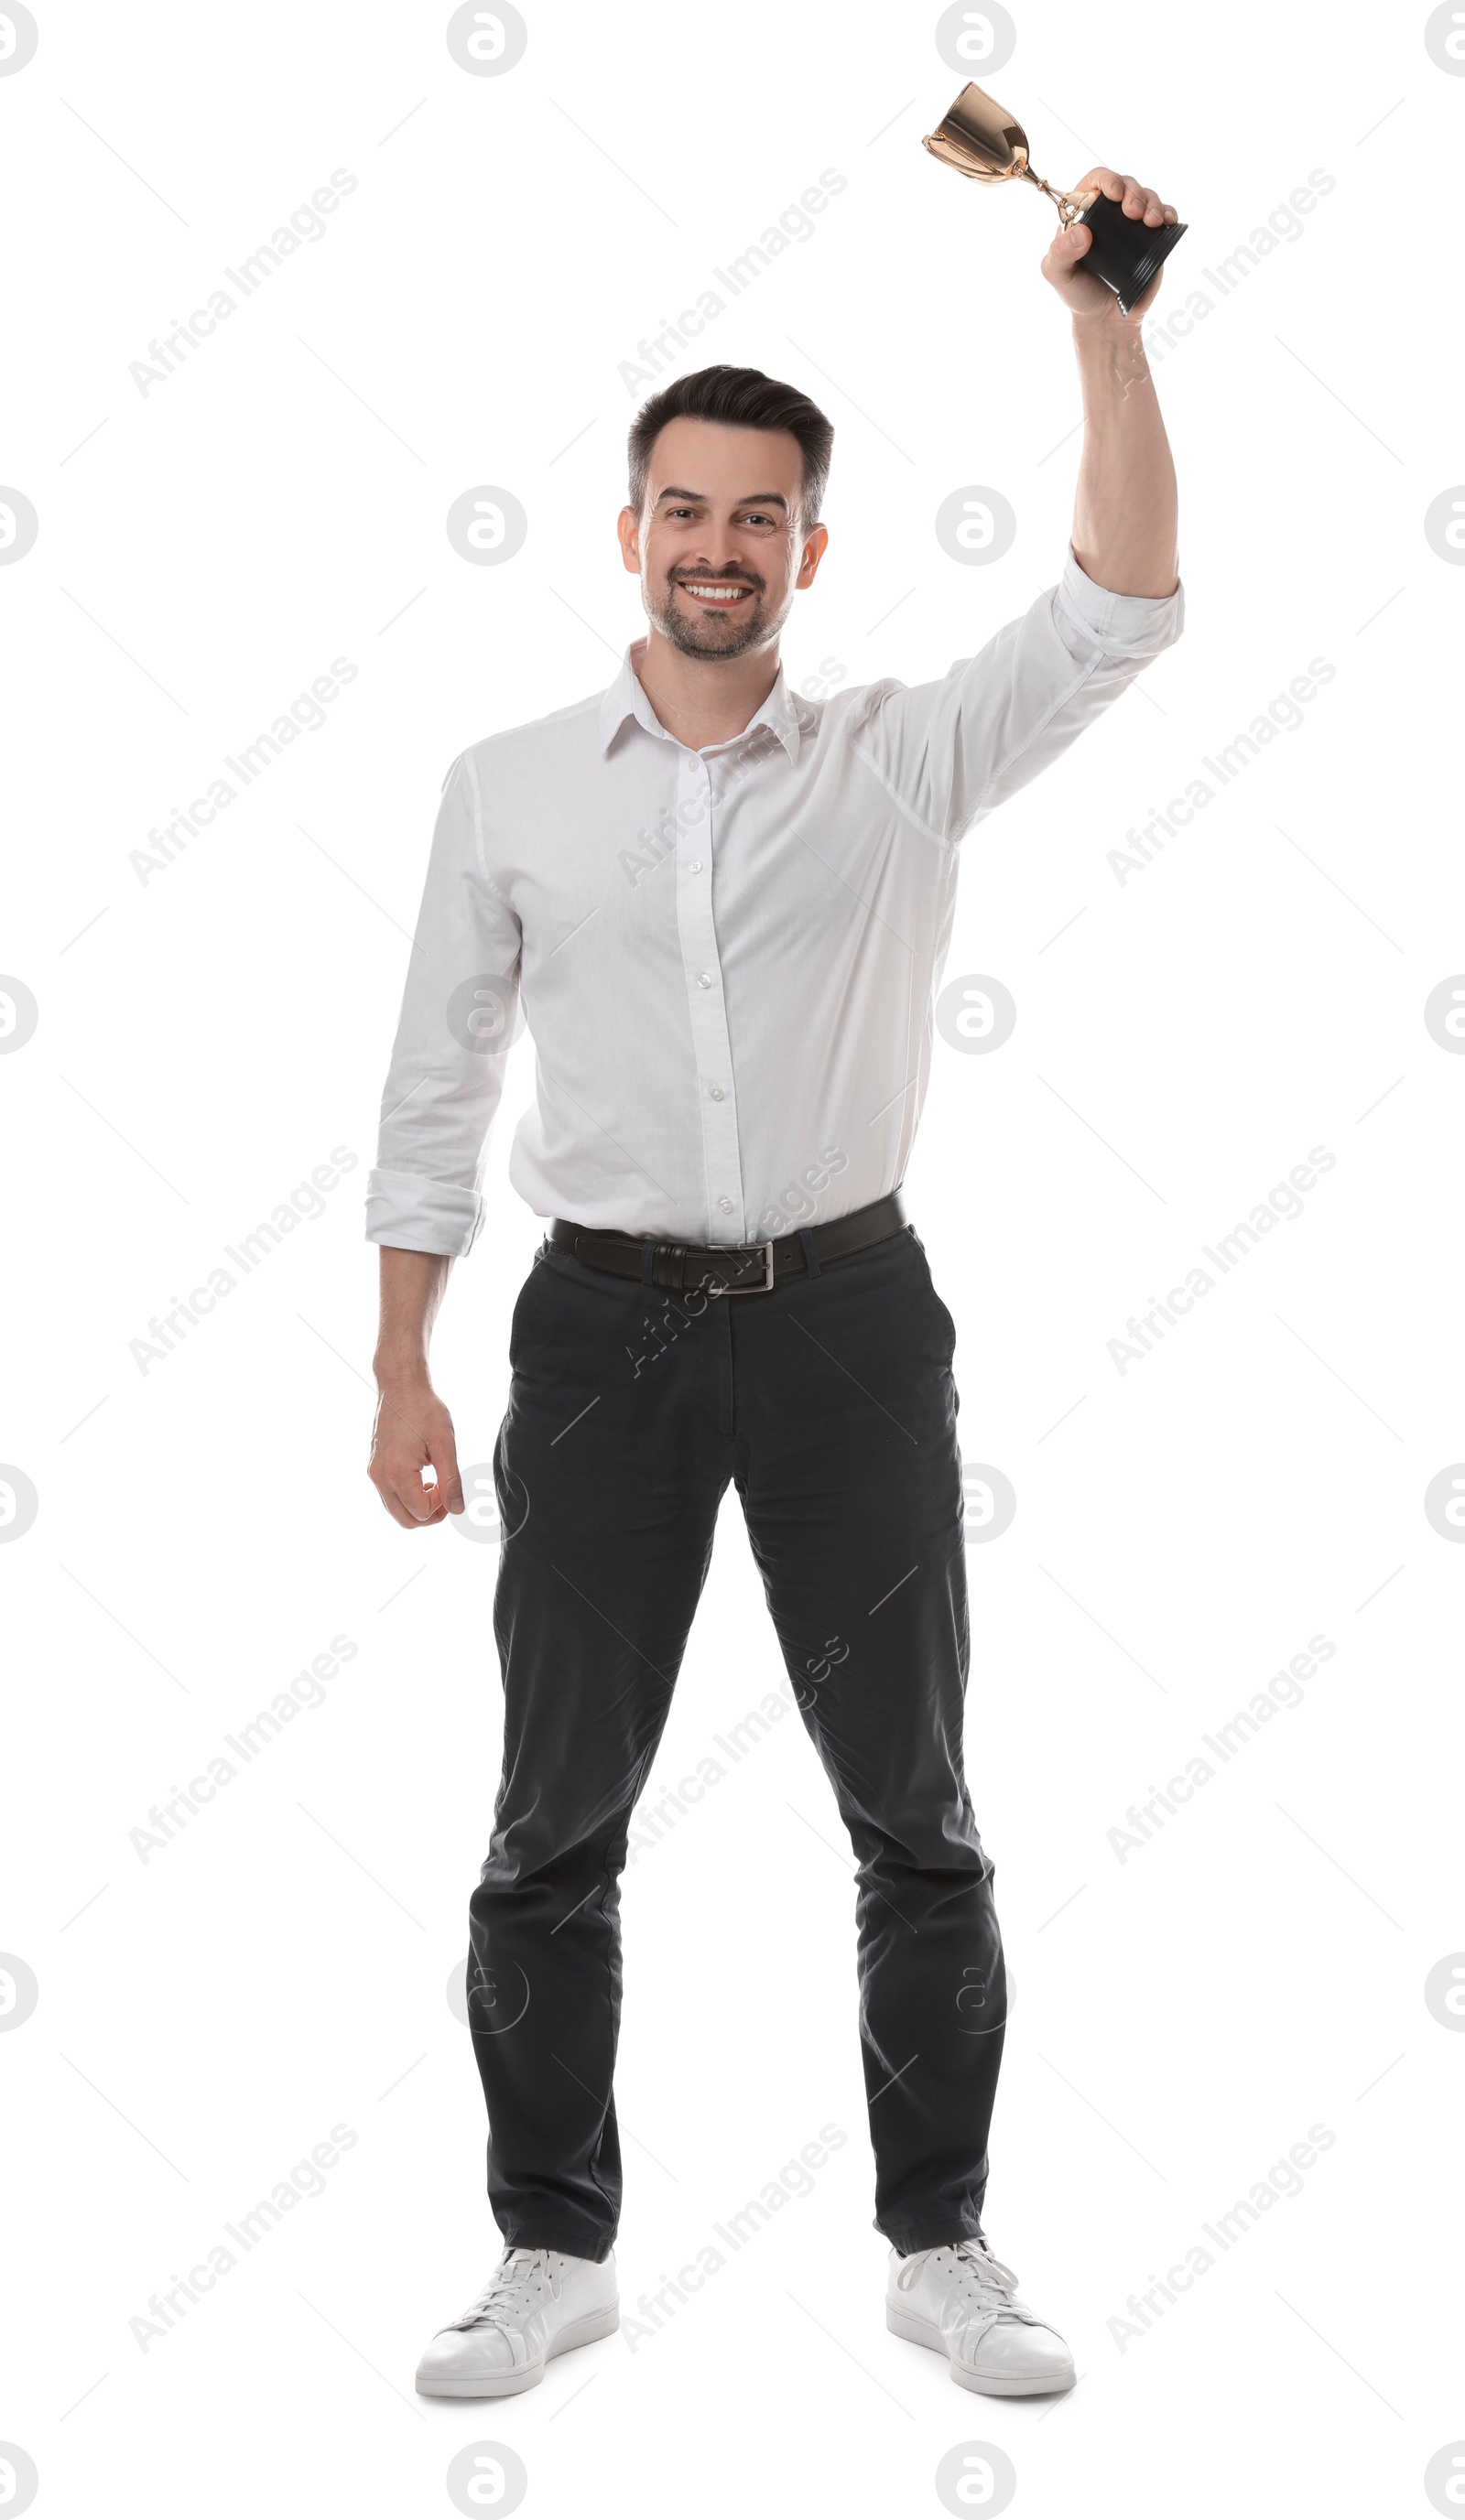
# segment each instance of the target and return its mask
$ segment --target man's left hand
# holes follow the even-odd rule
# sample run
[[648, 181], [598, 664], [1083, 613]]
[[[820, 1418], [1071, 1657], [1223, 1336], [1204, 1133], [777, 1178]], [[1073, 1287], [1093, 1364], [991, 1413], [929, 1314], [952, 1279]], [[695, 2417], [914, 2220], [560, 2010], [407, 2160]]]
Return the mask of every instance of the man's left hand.
[[[1077, 321], [1098, 318], [1137, 329], [1158, 292], [1163, 274], [1159, 272], [1126, 317], [1122, 314], [1113, 292], [1081, 267], [1092, 239], [1081, 219], [1056, 234], [1040, 268]], [[1176, 221], [1177, 211], [1134, 179], [1101, 166], [1091, 169], [1072, 188], [1076, 194], [1096, 189], [1121, 206], [1124, 214], [1152, 228]]]

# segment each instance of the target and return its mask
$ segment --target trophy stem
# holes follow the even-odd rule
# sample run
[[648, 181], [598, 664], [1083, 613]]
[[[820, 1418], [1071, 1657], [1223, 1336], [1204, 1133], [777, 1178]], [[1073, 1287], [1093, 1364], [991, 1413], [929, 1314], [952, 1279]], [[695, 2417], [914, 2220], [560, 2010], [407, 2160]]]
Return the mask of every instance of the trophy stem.
[[1022, 179], [1030, 182], [1051, 200], [1058, 210], [1062, 226], [1065, 230], [1083, 214], [1097, 197], [1093, 190], [1076, 195], [1065, 192], [1057, 192], [1027, 163], [1021, 170]]

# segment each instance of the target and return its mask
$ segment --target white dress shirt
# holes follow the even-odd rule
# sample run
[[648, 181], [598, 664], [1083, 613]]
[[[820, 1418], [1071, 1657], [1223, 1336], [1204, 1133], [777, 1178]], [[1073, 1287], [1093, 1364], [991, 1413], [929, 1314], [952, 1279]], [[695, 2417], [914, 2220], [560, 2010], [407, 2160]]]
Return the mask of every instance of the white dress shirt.
[[1070, 554], [1061, 581], [942, 679], [910, 688], [889, 679], [812, 700], [791, 693], [783, 673], [740, 736], [694, 751], [662, 727], [634, 672], [635, 645], [607, 692], [468, 747], [445, 779], [367, 1191], [368, 1239], [454, 1256], [470, 1249], [484, 1218], [480, 1177], [521, 999], [536, 1060], [536, 1096], [514, 1134], [508, 1179], [535, 1213], [695, 1244], [753, 1241], [853, 1211], [900, 1185], [915, 1135], [933, 1055], [934, 1004], [950, 936], [962, 836], [1060, 754], [1182, 630], [1182, 593], [1161, 600], [1117, 596], [1093, 583]]

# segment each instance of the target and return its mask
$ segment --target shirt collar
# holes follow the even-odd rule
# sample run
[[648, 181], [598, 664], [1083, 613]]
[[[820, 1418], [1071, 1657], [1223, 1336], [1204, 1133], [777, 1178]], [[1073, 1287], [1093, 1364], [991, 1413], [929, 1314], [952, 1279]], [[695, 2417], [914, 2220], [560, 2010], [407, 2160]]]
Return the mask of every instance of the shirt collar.
[[[600, 716], [602, 750], [608, 751], [628, 719], [632, 718], [649, 733], [664, 741], [675, 741], [658, 719], [635, 670], [635, 661], [644, 651], [644, 641], [634, 642], [625, 650], [619, 671], [602, 698]], [[741, 742], [756, 728], [767, 726], [782, 744], [790, 761], [797, 763], [801, 734], [811, 731], [815, 721], [811, 706], [789, 689], [781, 662], [772, 689], [742, 734], [729, 742]]]

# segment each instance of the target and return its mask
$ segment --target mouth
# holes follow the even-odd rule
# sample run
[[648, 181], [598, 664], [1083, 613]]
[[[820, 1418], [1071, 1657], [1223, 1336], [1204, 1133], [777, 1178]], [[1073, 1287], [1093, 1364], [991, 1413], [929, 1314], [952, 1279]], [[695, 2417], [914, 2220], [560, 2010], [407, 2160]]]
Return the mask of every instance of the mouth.
[[672, 581], [678, 590], [710, 608], [732, 609], [755, 597], [755, 589], [739, 582], [717, 579]]

